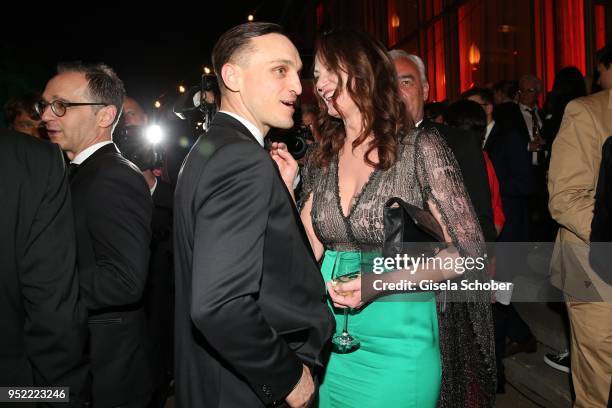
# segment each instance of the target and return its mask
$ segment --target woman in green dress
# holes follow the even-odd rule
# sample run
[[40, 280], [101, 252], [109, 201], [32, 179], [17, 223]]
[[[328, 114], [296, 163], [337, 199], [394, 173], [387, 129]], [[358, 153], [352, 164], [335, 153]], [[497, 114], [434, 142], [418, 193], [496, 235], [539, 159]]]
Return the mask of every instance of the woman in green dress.
[[[319, 406], [323, 408], [376, 407], [493, 406], [495, 369], [492, 352], [490, 305], [468, 306], [464, 303], [449, 303], [440, 307], [433, 292], [394, 294], [371, 303], [361, 299], [360, 278], [347, 284], [353, 292], [347, 293], [329, 282], [340, 271], [362, 269], [365, 257], [364, 248], [381, 250], [384, 238], [383, 205], [390, 197], [398, 197], [413, 205], [430, 210], [442, 226], [449, 247], [437, 255], [482, 257], [484, 250], [483, 237], [454, 156], [439, 135], [432, 131], [415, 129], [400, 96], [395, 68], [383, 47], [364, 34], [346, 31], [326, 34], [319, 41], [315, 58], [314, 73], [316, 91], [322, 111], [319, 119], [321, 142], [310, 150], [302, 170], [303, 190], [301, 202], [301, 217], [315, 256], [322, 261], [321, 271], [328, 287], [330, 306], [335, 314], [337, 331], [341, 332], [344, 325], [343, 307], [351, 307], [348, 327], [351, 334], [359, 338], [360, 346], [351, 352], [336, 349], [331, 355], [319, 391]], [[455, 273], [448, 270], [419, 270], [413, 275], [401, 271], [389, 273], [390, 279], [405, 278], [415, 281], [422, 279], [437, 281], [455, 278]], [[288, 186], [293, 182], [291, 159], [286, 152], [274, 146], [272, 153]], [[473, 279], [471, 272], [466, 272], [464, 278]]]

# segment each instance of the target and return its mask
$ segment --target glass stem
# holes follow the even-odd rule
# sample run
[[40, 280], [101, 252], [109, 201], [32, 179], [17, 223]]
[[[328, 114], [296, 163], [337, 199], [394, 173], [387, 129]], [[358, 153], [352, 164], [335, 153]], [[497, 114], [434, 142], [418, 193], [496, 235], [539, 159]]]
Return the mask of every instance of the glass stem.
[[348, 334], [348, 308], [344, 308], [344, 312], [343, 310], [344, 316], [344, 323], [343, 334]]

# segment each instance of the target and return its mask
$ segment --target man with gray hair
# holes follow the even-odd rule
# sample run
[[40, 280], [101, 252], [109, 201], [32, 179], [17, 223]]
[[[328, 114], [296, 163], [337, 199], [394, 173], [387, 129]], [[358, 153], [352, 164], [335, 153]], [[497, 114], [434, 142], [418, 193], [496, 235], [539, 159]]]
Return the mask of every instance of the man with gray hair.
[[424, 112], [424, 105], [429, 96], [429, 84], [427, 79], [425, 66], [421, 58], [413, 54], [409, 54], [402, 50], [391, 50], [390, 55], [394, 62], [397, 71], [400, 90], [406, 107], [407, 113], [411, 116], [417, 127], [435, 128], [444, 139], [455, 155], [463, 176], [464, 183], [475, 210], [485, 238], [487, 242], [493, 242], [496, 237], [487, 175], [480, 141], [477, 136], [469, 132], [436, 123], [423, 118]]
[[60, 145], [69, 159], [69, 178], [75, 219], [80, 298], [88, 311], [88, 324], [90, 337], [89, 352], [93, 382], [92, 401], [94, 407], [146, 407], [151, 398], [152, 384], [147, 352], [146, 323], [142, 301], [148, 268], [152, 205], [149, 189], [139, 169], [123, 157], [112, 141], [112, 132], [119, 118], [125, 93], [123, 84], [111, 68], [103, 64], [60, 64], [57, 74], [47, 84], [37, 108], [52, 141]]

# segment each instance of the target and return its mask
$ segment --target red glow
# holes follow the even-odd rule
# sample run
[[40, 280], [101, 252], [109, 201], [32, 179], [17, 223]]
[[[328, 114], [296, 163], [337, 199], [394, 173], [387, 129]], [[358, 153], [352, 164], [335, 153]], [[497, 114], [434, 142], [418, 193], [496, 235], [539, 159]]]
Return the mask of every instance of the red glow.
[[555, 2], [556, 7], [557, 37], [557, 52], [559, 59], [556, 67], [561, 68], [567, 66], [576, 66], [584, 76], [586, 69], [585, 44], [584, 13], [584, 0], [559, 0]]
[[469, 47], [469, 38], [470, 34], [469, 32], [470, 22], [466, 20], [469, 3], [459, 7], [458, 12], [458, 22], [459, 44], [460, 85], [460, 92], [463, 93], [471, 87], [472, 83], [472, 73], [468, 59]]
[[398, 27], [393, 27], [393, 18], [398, 16], [397, 15], [396, 0], [387, 0], [387, 10], [388, 32], [388, 43], [389, 47], [393, 47], [398, 41]]
[[324, 19], [324, 5], [323, 3], [319, 3], [316, 7], [316, 23], [318, 28], [319, 28], [323, 25]]
[[605, 9], [603, 5], [595, 5], [595, 37], [596, 49], [598, 50], [605, 46], [606, 40], [605, 12]]
[[[445, 52], [444, 29], [442, 21], [437, 21], [434, 26], [435, 38], [435, 70], [436, 92], [436, 100], [442, 100], [446, 99], [445, 69]], [[437, 3], [442, 7], [442, 0], [437, 0]]]

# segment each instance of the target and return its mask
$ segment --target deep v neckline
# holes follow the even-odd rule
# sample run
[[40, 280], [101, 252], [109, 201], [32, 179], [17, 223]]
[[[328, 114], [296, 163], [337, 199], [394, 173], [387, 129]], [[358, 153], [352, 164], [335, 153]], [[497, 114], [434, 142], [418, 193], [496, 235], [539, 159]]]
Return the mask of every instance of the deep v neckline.
[[343, 219], [347, 220], [350, 219], [352, 214], [359, 203], [362, 196], [378, 172], [378, 168], [374, 168], [372, 172], [371, 171], [368, 177], [368, 180], [364, 183], [359, 192], [349, 203], [348, 214], [345, 215], [342, 205], [340, 193], [339, 178], [339, 154], [336, 154], [335, 159], [335, 196], [337, 205], [339, 212]]

